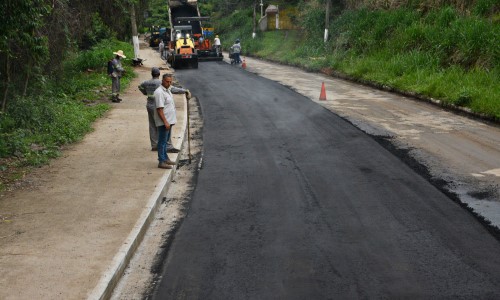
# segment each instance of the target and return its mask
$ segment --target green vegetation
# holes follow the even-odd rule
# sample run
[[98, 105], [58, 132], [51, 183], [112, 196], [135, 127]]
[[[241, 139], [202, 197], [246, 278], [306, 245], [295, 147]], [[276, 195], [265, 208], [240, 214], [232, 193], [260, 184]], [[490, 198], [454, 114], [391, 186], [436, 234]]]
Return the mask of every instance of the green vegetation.
[[220, 30], [224, 48], [228, 48], [235, 38], [242, 38], [243, 53], [330, 74], [336, 72], [347, 75], [354, 79], [368, 81], [403, 91], [414, 92], [424, 96], [439, 99], [445, 104], [467, 107], [473, 111], [496, 119], [500, 119], [500, 40], [500, 7], [495, 1], [483, 0], [461, 12], [456, 7], [448, 6], [422, 10], [419, 2], [415, 7], [410, 4], [391, 9], [383, 9], [379, 7], [362, 8], [350, 10], [334, 6], [329, 29], [331, 37], [327, 43], [322, 43], [325, 18], [324, 4], [314, 1], [299, 5], [302, 12], [299, 21], [304, 29], [299, 31], [281, 31], [259, 32], [256, 39], [251, 39], [253, 10], [248, 8], [233, 12], [220, 22]]
[[[216, 32], [223, 33], [223, 36], [221, 36], [221, 41], [223, 48], [227, 49], [235, 43], [233, 42], [237, 39], [245, 40], [245, 37], [249, 38], [252, 34], [253, 26], [252, 27], [253, 9], [246, 9], [236, 10], [232, 12], [230, 16], [223, 18], [218, 22], [216, 24]], [[227, 30], [228, 27], [231, 30]]]
[[166, 27], [170, 27], [168, 16], [168, 10], [167, 1], [161, 0], [150, 0], [150, 8], [147, 13], [148, 17], [144, 21], [144, 25], [146, 26], [142, 31], [147, 32], [151, 26]]
[[452, 7], [445, 7], [422, 15], [415, 11], [403, 8], [389, 11], [382, 10], [374, 11], [362, 10], [347, 12], [338, 17], [331, 26], [332, 38], [324, 53], [326, 60], [322, 67], [332, 68], [355, 78], [372, 81], [404, 91], [413, 91], [426, 96], [440, 99], [449, 104], [468, 107], [476, 112], [500, 119], [500, 86], [498, 82], [500, 75], [500, 24], [492, 24], [489, 20], [476, 16], [462, 16]]
[[[106, 62], [113, 57], [113, 49], [122, 49], [127, 53], [133, 53], [132, 45], [123, 42], [103, 40], [90, 50], [82, 52], [64, 63], [64, 76], [48, 80], [38, 87], [39, 92], [28, 96], [19, 96], [10, 100], [5, 113], [0, 114], [0, 172], [13, 167], [38, 166], [59, 155], [61, 146], [81, 140], [86, 133], [92, 130], [92, 123], [109, 109], [110, 80], [106, 73]], [[123, 64], [127, 71], [122, 81], [122, 86], [126, 87], [134, 75], [129, 63], [125, 60]], [[13, 181], [20, 176], [18, 172], [14, 172], [7, 176], [0, 177], [0, 192], [5, 182]]]
[[[282, 8], [295, 7], [301, 14], [293, 18], [303, 29], [298, 31], [285, 31], [257, 32], [257, 38], [252, 39], [254, 7], [260, 13], [258, 0], [199, 0], [201, 15], [211, 14], [211, 22], [220, 36], [224, 49], [230, 47], [236, 38], [241, 39], [244, 53], [329, 74], [337, 72], [354, 78], [442, 100], [446, 104], [462, 106], [500, 120], [500, 5], [498, 0], [451, 0], [394, 1], [380, 0], [331, 0], [329, 42], [323, 44], [323, 33], [325, 21], [325, 0], [277, 0], [272, 2]], [[61, 146], [80, 140], [92, 127], [92, 122], [110, 108], [105, 100], [109, 94], [110, 80], [105, 73], [106, 62], [112, 57], [112, 52], [122, 48], [130, 57], [134, 50], [128, 43], [118, 42], [115, 38], [127, 41], [130, 37], [130, 8], [135, 7], [138, 27], [145, 29], [152, 25], [166, 26], [168, 22], [166, 1], [156, 0], [102, 0], [88, 1], [84, 0], [60, 1], [55, 4], [41, 0], [0, 1], [0, 8], [6, 13], [4, 22], [0, 22], [0, 93], [2, 97], [0, 112], [0, 192], [6, 184], [23, 176], [23, 170], [16, 167], [41, 165], [59, 154]], [[125, 64], [129, 70], [123, 81], [124, 88], [133, 76], [127, 61]], [[78, 18], [73, 14], [79, 12]]]
[[[132, 8], [140, 12], [147, 10], [151, 0], [97, 0], [93, 1], [79, 0], [66, 1], [24, 0], [0, 1], [0, 9], [5, 12], [3, 20], [0, 24], [0, 94], [2, 98], [0, 102], [0, 192], [5, 188], [6, 183], [11, 183], [22, 177], [30, 166], [38, 166], [58, 155], [61, 146], [79, 140], [91, 129], [92, 122], [106, 111], [109, 107], [103, 99], [107, 98], [110, 81], [106, 74], [106, 62], [113, 57], [112, 52], [121, 49], [131, 56], [133, 52], [129, 43], [119, 42], [115, 39], [129, 40]], [[135, 15], [137, 23], [141, 25], [144, 14], [140, 13]], [[129, 71], [122, 84], [126, 86], [133, 74]]]

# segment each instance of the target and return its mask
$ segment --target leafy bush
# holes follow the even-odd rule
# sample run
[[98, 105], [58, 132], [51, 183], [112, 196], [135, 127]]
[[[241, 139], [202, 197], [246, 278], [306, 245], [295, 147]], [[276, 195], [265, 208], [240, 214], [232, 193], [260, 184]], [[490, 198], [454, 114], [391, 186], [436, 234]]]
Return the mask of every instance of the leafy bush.
[[[14, 98], [9, 102], [6, 113], [0, 114], [0, 157], [18, 157], [20, 165], [39, 165], [45, 163], [49, 159], [58, 155], [61, 146], [82, 139], [85, 134], [92, 130], [92, 123], [110, 108], [108, 104], [91, 103], [93, 101], [107, 96], [101, 87], [110, 85], [110, 80], [106, 73], [106, 62], [113, 57], [113, 52], [120, 48], [131, 57], [133, 52], [131, 45], [113, 40], [111, 41], [102, 41], [90, 50], [81, 52], [77, 57], [65, 62], [64, 74], [58, 78], [49, 79], [45, 82], [40, 94]], [[134, 76], [128, 59], [122, 63], [127, 71], [123, 80], [123, 88]]]
[[96, 45], [103, 40], [111, 38], [115, 35], [109, 27], [105, 25], [100, 15], [97, 12], [92, 15], [92, 19], [91, 26], [85, 33], [83, 37], [80, 45], [80, 49], [87, 50], [91, 48]]
[[108, 60], [114, 57], [113, 52], [119, 50], [117, 49], [123, 50], [127, 58], [122, 61], [124, 66], [126, 61], [133, 57], [133, 47], [128, 43], [122, 42], [115, 40], [102, 40], [101, 42], [94, 46], [89, 50], [80, 52], [76, 57], [65, 62], [65, 72], [77, 72], [86, 71], [90, 69], [95, 70], [101, 70], [105, 67]]
[[92, 106], [86, 106], [81, 102], [74, 101], [68, 98], [64, 99], [57, 99], [40, 96], [35, 98], [17, 98], [9, 107], [8, 113], [2, 116], [0, 132], [1, 139], [0, 148], [0, 157], [17, 156], [24, 159], [24, 164], [37, 165], [46, 161], [42, 156], [49, 158], [57, 156], [59, 146], [77, 141], [83, 137], [85, 133], [89, 132], [93, 121], [103, 114], [109, 108], [104, 103]]
[[301, 27], [305, 29], [304, 32], [307, 37], [316, 37], [321, 35], [325, 26], [325, 12], [314, 7], [306, 6], [303, 11], [300, 21]]
[[253, 18], [253, 9], [249, 8], [234, 11], [231, 15], [221, 20], [221, 21], [218, 25], [218, 30], [221, 40], [223, 48], [227, 49], [234, 44], [235, 39], [240, 39], [243, 53], [246, 53], [250, 44], [254, 42], [251, 40], [252, 36], [253, 26], [252, 22]]

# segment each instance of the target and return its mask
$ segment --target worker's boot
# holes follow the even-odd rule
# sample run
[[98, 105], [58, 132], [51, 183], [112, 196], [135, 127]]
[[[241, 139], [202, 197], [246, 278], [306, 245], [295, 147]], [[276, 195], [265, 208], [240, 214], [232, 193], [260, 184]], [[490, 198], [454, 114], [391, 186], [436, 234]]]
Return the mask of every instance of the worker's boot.
[[115, 103], [118, 103], [122, 100], [119, 99], [117, 95], [113, 95], [111, 101]]
[[120, 98], [119, 99], [119, 94], [117, 94], [116, 97], [119, 103], [120, 102], [124, 100]]

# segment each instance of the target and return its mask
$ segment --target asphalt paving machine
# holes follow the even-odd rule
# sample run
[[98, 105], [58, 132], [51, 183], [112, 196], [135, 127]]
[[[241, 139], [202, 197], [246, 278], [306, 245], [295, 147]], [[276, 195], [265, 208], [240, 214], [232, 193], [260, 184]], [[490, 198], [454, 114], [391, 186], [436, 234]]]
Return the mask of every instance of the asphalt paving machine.
[[168, 61], [174, 68], [189, 67], [194, 68], [198, 68], [198, 61], [223, 60], [222, 53], [217, 53], [208, 36], [209, 31], [203, 30], [201, 23], [203, 21], [208, 21], [210, 17], [201, 17], [198, 8], [196, 0], [169, 0], [169, 20], [172, 25], [171, 32], [171, 41], [169, 44], [170, 54]]
[[167, 60], [174, 69], [185, 68], [198, 68], [198, 56], [197, 52], [195, 48], [194, 41], [192, 37], [192, 25], [180, 25], [173, 27], [173, 39], [170, 44], [170, 54], [167, 59]]

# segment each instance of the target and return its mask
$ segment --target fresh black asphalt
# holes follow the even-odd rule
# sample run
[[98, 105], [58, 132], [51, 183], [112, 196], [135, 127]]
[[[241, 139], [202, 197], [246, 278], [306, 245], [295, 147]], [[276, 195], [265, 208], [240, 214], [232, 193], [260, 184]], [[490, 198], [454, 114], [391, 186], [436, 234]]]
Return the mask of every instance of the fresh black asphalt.
[[204, 149], [203, 167], [199, 172], [197, 185], [189, 210], [170, 247], [161, 279], [155, 289], [154, 299], [314, 299], [437, 298], [500, 299], [500, 243], [467, 212], [414, 172], [400, 160], [358, 129], [312, 101], [281, 85], [221, 62], [199, 63], [199, 70], [178, 70], [175, 76], [199, 99], [204, 119], [203, 139]]

